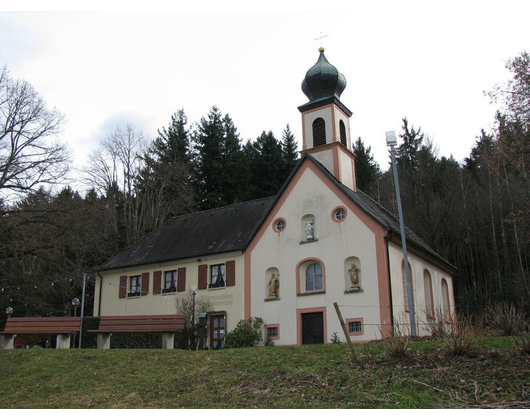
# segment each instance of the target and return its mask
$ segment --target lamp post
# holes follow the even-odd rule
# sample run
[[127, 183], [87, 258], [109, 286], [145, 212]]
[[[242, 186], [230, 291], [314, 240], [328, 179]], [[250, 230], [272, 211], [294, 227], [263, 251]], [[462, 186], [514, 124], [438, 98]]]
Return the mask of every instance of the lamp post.
[[6, 310], [7, 318], [9, 319], [14, 310], [13, 309], [12, 307], [7, 307]]
[[190, 289], [190, 293], [192, 297], [192, 335], [193, 339], [192, 346], [196, 351], [196, 347], [195, 326], [195, 299], [197, 290], [198, 290], [196, 286], [192, 286]]
[[417, 335], [413, 301], [411, 280], [406, 243], [405, 229], [404, 225], [399, 184], [395, 154], [395, 146], [397, 143], [395, 131], [386, 131], [386, 139], [387, 145], [391, 150], [391, 158], [394, 177], [399, 218], [402, 246], [404, 256], [404, 260], [406, 281], [406, 290], [408, 303], [409, 315], [411, 327], [411, 335], [416, 336]]
[[194, 330], [195, 328], [195, 298], [197, 290], [197, 288], [196, 286], [192, 286], [190, 289], [190, 293], [192, 297], [192, 324]]
[[79, 306], [80, 302], [78, 298], [73, 298], [75, 299], [72, 299], [71, 303], [74, 307], [74, 317], [77, 317], [77, 306]]

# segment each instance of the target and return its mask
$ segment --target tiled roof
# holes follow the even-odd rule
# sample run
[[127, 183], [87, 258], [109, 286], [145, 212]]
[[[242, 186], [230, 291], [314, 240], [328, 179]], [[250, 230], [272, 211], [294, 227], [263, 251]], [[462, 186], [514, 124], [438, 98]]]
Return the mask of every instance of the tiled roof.
[[193, 213], [173, 218], [135, 244], [120, 253], [102, 265], [98, 267], [99, 271], [136, 266], [235, 251], [241, 251], [245, 249], [261, 219], [275, 199], [271, 197], [232, 205], [212, 210]]
[[[311, 160], [362, 210], [371, 217], [383, 227], [401, 237], [400, 224], [399, 219], [392, 213], [386, 209], [358, 188], [355, 192], [341, 183], [321, 164], [316, 159], [309, 155], [306, 157]], [[429, 246], [414, 232], [405, 226], [405, 234], [407, 241], [438, 260], [449, 268], [454, 269], [456, 268], [445, 260]]]
[[[305, 159], [309, 159], [363, 211], [386, 229], [400, 236], [400, 226], [398, 218], [360, 190], [353, 191], [341, 183], [321, 164], [309, 154], [305, 154], [284, 184], [277, 196], [232, 205], [212, 210], [188, 214], [173, 218], [138, 242], [97, 268], [101, 271], [204, 256], [233, 251], [244, 251], [265, 219], [276, 203]], [[405, 228], [407, 241], [451, 269], [456, 269], [432, 249], [417, 235], [409, 229]]]

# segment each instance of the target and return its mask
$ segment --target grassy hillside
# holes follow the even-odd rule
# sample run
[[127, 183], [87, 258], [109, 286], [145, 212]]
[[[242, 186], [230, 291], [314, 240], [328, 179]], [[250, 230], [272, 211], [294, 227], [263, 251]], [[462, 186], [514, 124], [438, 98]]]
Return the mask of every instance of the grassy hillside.
[[453, 356], [440, 349], [440, 343], [435, 341], [414, 341], [406, 357], [389, 357], [380, 342], [356, 345], [358, 360], [350, 363], [346, 344], [253, 348], [195, 352], [175, 350], [35, 350], [0, 351], [0, 408], [268, 408], [432, 408], [491, 407], [530, 408], [530, 357], [512, 349], [511, 340], [504, 337], [483, 341], [482, 350], [463, 356]]

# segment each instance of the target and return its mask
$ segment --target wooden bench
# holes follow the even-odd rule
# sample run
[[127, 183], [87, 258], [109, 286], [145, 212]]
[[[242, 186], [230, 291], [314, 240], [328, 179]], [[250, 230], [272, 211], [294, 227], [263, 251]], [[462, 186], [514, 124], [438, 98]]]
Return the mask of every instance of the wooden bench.
[[162, 333], [162, 349], [174, 349], [174, 336], [175, 332], [184, 329], [184, 315], [136, 315], [134, 316], [101, 316], [98, 330], [89, 330], [88, 333], [97, 333], [97, 343], [98, 349], [110, 349], [110, 338], [112, 333]]
[[14, 339], [16, 335], [29, 334], [50, 334], [57, 335], [56, 349], [65, 349], [70, 348], [70, 336], [76, 334], [80, 333], [82, 317], [32, 317], [18, 318], [10, 317], [6, 323], [4, 331], [0, 332], [0, 349], [14, 349]]

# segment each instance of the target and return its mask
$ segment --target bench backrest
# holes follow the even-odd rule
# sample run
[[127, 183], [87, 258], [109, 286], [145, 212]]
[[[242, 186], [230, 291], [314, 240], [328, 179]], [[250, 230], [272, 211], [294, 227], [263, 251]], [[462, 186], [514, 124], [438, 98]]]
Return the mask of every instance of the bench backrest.
[[100, 316], [99, 331], [106, 332], [175, 332], [184, 328], [184, 315], [133, 315], [129, 316]]
[[81, 317], [29, 317], [21, 318], [11, 317], [7, 320], [3, 334], [10, 334], [72, 334], [80, 332], [81, 324]]

